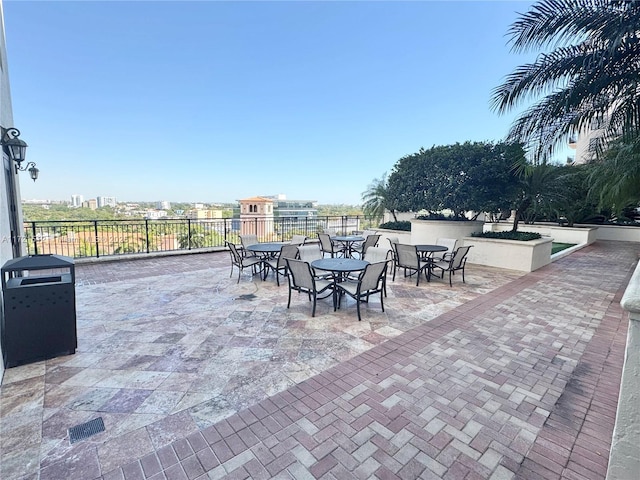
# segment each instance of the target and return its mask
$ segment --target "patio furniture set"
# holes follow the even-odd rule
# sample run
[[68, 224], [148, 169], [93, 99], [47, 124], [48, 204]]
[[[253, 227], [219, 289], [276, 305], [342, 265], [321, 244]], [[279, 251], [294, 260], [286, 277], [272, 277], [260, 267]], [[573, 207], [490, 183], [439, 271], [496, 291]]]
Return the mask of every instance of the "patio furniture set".
[[312, 303], [312, 317], [315, 316], [317, 299], [332, 297], [334, 311], [340, 308], [343, 297], [348, 296], [356, 301], [358, 319], [361, 320], [360, 303], [368, 302], [370, 295], [379, 294], [381, 308], [384, 312], [383, 298], [386, 294], [386, 280], [388, 268], [392, 268], [392, 278], [395, 282], [397, 269], [402, 269], [405, 277], [415, 275], [417, 286], [423, 273], [429, 283], [433, 274], [444, 279], [444, 273], [449, 272], [449, 283], [452, 287], [452, 276], [457, 271], [462, 271], [462, 280], [465, 281], [464, 272], [469, 246], [456, 248], [456, 239], [438, 239], [435, 245], [412, 245], [400, 244], [397, 238], [389, 238], [390, 249], [378, 246], [380, 235], [364, 231], [362, 235], [330, 235], [326, 233], [318, 233], [318, 242], [308, 243], [308, 237], [295, 235], [289, 243], [275, 242], [259, 242], [256, 235], [240, 235], [241, 245], [225, 242], [231, 254], [231, 277], [234, 267], [238, 268], [238, 284], [243, 270], [249, 268], [253, 275], [260, 274], [264, 282], [270, 271], [274, 272], [278, 287], [280, 275], [287, 277], [289, 285], [288, 309], [290, 306], [293, 291], [306, 293]]

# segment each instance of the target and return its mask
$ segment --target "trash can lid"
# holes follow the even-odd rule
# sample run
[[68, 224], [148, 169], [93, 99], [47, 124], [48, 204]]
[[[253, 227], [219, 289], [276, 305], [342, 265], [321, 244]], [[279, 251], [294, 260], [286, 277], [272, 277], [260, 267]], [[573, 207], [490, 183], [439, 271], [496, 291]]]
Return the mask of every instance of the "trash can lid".
[[31, 270], [57, 268], [67, 268], [74, 265], [74, 261], [73, 258], [65, 256], [49, 254], [42, 255], [31, 255], [19, 257], [9, 260], [3, 265], [2, 270]]

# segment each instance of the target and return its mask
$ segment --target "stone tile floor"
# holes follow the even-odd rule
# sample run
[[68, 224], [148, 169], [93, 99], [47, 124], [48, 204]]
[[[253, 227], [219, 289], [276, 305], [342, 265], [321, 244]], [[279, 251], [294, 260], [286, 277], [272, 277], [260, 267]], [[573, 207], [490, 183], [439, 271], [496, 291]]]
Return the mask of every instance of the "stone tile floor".
[[[286, 310], [287, 286], [277, 287], [272, 276], [264, 282], [245, 273], [236, 285], [236, 273], [230, 280], [228, 253], [218, 253], [77, 265], [78, 350], [75, 354], [6, 370], [0, 393], [0, 479], [97, 479], [314, 478], [603, 479], [605, 475], [623, 358], [627, 319], [618, 305], [640, 248], [629, 243], [599, 242], [529, 275], [470, 264], [465, 285], [456, 276], [453, 288], [440, 279], [416, 287], [412, 279], [389, 281], [384, 313], [376, 300], [363, 309], [363, 321], [358, 323], [353, 302], [334, 313], [329, 301], [320, 301], [315, 319], [305, 296], [294, 295], [292, 309]], [[107, 431], [70, 445], [67, 429], [97, 417], [103, 418]]]

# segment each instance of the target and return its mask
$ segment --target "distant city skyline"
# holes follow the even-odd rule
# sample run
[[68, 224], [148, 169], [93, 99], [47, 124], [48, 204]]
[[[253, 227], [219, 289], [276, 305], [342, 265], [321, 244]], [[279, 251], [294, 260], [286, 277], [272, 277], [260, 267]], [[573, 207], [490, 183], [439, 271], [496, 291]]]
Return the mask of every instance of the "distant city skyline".
[[292, 199], [314, 198], [321, 204], [361, 204], [361, 195], [372, 181], [391, 171], [396, 161], [422, 148], [468, 141], [502, 141], [515, 115], [499, 116], [489, 109], [490, 92], [517, 66], [532, 60], [535, 55], [511, 55], [505, 34], [520, 12], [526, 12], [532, 2], [504, 1], [426, 2], [4, 2], [5, 24], [15, 126], [29, 145], [26, 158], [37, 163], [41, 174], [35, 183], [21, 174], [22, 198], [68, 199], [68, 192], [82, 191], [85, 198], [95, 198], [105, 192], [121, 199], [144, 199], [182, 202], [231, 203], [261, 191], [286, 191]]

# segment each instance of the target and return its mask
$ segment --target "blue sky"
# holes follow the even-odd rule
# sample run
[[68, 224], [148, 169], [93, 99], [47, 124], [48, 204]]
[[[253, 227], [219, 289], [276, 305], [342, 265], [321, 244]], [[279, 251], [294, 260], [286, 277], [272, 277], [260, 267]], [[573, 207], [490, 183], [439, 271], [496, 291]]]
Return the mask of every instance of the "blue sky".
[[391, 170], [397, 160], [422, 148], [467, 141], [501, 141], [515, 115], [499, 116], [489, 109], [491, 91], [517, 66], [534, 58], [511, 53], [505, 36], [509, 26], [531, 3], [503, 1], [393, 2], [276, 2], [30, 1], [4, 0], [5, 29], [15, 125], [29, 145], [27, 159], [38, 163], [40, 178], [34, 184], [25, 173], [21, 177], [22, 198], [69, 200], [71, 194], [116, 196], [119, 201], [230, 202], [251, 196], [283, 193], [290, 199], [308, 199], [326, 203], [358, 204], [370, 181]]

